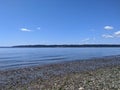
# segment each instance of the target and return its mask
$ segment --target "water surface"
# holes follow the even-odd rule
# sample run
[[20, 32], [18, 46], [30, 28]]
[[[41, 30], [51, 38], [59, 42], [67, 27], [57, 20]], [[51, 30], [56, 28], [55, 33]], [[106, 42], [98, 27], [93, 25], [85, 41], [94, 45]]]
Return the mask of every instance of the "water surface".
[[87, 59], [95, 57], [109, 56], [112, 55], [120, 55], [120, 48], [0, 48], [0, 69], [16, 68], [21, 67], [37, 65], [42, 65], [51, 63], [55, 63], [65, 61], [78, 60]]

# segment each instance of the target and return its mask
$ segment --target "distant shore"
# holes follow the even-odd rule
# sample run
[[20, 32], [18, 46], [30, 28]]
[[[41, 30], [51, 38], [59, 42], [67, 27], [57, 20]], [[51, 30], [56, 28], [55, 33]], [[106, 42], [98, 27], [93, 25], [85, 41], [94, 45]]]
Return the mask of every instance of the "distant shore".
[[120, 74], [120, 56], [118, 55], [116, 56], [112, 56], [97, 58], [83, 60], [79, 60], [66, 62], [55, 64], [51, 64], [43, 66], [38, 66], [22, 68], [9, 70], [1, 70], [0, 73], [0, 90], [49, 90], [89, 90], [87, 89], [94, 90], [101, 90], [103, 89], [108, 90], [106, 89], [113, 90], [119, 90], [120, 88], [119, 84]]
[[14, 48], [76, 48], [89, 47], [120, 47], [120, 45], [118, 44], [81, 44], [83, 45], [75, 44], [65, 44], [61, 45], [23, 45], [11, 46]]
[[102, 47], [120, 47], [120, 44], [64, 44], [58, 45], [54, 44], [56, 45], [22, 45], [8, 46], [0, 46], [0, 48], [80, 48], [85, 47], [83, 48], [88, 47], [97, 47], [95, 48], [99, 47], [97, 48]]

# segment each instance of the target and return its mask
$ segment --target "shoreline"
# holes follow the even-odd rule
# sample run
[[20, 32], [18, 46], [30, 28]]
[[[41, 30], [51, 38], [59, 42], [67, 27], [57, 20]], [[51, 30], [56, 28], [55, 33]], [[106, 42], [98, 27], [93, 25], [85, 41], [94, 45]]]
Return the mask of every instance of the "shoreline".
[[[47, 81], [54, 82], [54, 81], [58, 80], [60, 82], [64, 81], [62, 80], [68, 76], [72, 78], [74, 78], [74, 75], [78, 74], [79, 75], [84, 75], [80, 77], [84, 77], [85, 73], [93, 72], [94, 74], [96, 71], [103, 70], [101, 71], [116, 69], [116, 68], [119, 69], [120, 67], [120, 55], [115, 55], [117, 56], [108, 56], [99, 58], [95, 58], [84, 60], [69, 61], [55, 64], [51, 64], [42, 66], [35, 66], [18, 69], [8, 70], [0, 70], [0, 89], [3, 90], [10, 90], [8, 89], [14, 90], [12, 89], [17, 90], [19, 87], [19, 90], [23, 90], [23, 87], [27, 89], [28, 90], [35, 90], [29, 88], [33, 88], [37, 89], [38, 87], [42, 89], [39, 90], [44, 90], [55, 87], [54, 86], [52, 82], [51, 85], [49, 85], [50, 83], [48, 82], [47, 84]], [[49, 89], [51, 90], [63, 90], [65, 89]], [[49, 88], [44, 86], [48, 84]], [[55, 88], [60, 87], [62, 86], [58, 86]], [[68, 90], [73, 90], [71, 89], [70, 89]], [[61, 83], [60, 85], [62, 85]], [[75, 90], [77, 90], [76, 88]], [[37, 83], [39, 84], [36, 84]]]
[[107, 56], [95, 57], [88, 58], [78, 59], [65, 61], [57, 62], [50, 63], [48, 64], [49, 63], [44, 64], [40, 64], [30, 65], [29, 67], [29, 65], [17, 67], [7, 67], [9, 68], [2, 67], [2, 69], [0, 69], [0, 74], [2, 72], [13, 71], [25, 69], [27, 69], [34, 68], [32, 69], [37, 68], [49, 67], [55, 65], [61, 65], [70, 63], [75, 62], [81, 62], [79, 63], [83, 62], [86, 62], [99, 60], [104, 61], [103, 59], [106, 59], [111, 58], [109, 59], [113, 58], [113, 59], [117, 57], [118, 59], [120, 56], [120, 55], [111, 55]]

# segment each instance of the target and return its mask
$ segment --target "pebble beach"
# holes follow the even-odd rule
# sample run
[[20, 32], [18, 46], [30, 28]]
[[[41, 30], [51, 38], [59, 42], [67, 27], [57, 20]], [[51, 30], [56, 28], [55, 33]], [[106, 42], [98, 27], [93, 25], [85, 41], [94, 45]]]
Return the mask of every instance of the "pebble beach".
[[0, 70], [0, 90], [120, 90], [120, 56], [118, 55], [114, 56], [109, 56], [98, 58], [94, 58], [83, 60], [77, 60], [65, 62], [58, 63], [41, 66], [36, 66], [20, 68], [14, 69]]

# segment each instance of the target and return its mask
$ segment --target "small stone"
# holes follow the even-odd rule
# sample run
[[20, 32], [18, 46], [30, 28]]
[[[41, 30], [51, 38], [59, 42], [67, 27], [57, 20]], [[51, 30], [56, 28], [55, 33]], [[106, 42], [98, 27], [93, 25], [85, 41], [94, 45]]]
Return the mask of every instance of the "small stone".
[[84, 88], [82, 87], [80, 87], [79, 90], [84, 90]]
[[57, 84], [58, 83], [53, 84], [56, 86]]

